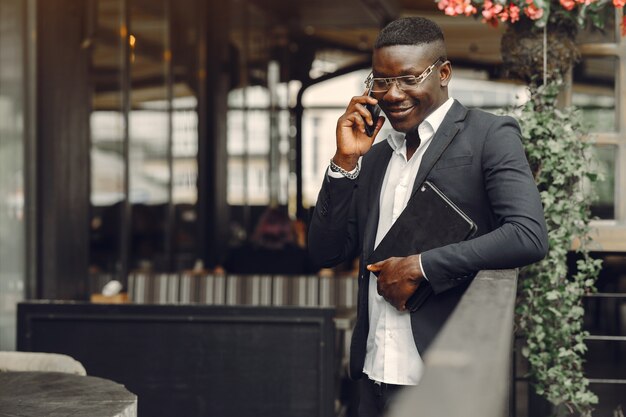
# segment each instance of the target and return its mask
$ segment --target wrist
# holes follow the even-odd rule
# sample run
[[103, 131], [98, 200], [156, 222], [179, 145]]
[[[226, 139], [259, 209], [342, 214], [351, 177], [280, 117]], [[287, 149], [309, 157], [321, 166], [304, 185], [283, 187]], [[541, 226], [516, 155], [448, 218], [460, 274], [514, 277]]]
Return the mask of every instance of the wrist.
[[348, 156], [344, 156], [339, 154], [335, 154], [331, 160], [338, 166], [347, 171], [353, 171], [357, 167], [358, 163], [358, 157]]
[[331, 159], [330, 162], [330, 170], [329, 175], [335, 177], [339, 175], [349, 179], [353, 180], [357, 178], [359, 174], [359, 166], [357, 165], [354, 169], [349, 171], [344, 169], [338, 165]]
[[415, 254], [417, 255], [412, 255], [409, 257], [411, 261], [411, 275], [416, 282], [421, 280], [425, 277], [424, 276], [422, 269], [421, 270], [420, 254]]

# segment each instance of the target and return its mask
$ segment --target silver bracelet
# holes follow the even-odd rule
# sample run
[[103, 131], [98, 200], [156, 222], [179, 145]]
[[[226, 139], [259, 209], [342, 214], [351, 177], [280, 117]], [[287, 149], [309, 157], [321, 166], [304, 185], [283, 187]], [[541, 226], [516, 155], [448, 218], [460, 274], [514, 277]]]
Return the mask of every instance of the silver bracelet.
[[331, 157], [330, 162], [330, 167], [331, 171], [340, 173], [341, 174], [345, 177], [352, 180], [356, 179], [359, 175], [360, 169], [358, 163], [354, 172], [350, 172], [344, 169], [335, 163], [334, 162]]

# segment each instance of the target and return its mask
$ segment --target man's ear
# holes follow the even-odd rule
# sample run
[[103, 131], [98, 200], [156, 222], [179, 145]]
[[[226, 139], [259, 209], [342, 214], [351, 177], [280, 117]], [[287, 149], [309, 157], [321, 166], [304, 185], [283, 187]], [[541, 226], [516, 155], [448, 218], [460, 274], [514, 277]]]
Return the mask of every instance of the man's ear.
[[447, 87], [451, 79], [452, 71], [451, 65], [450, 61], [445, 61], [439, 68], [440, 86], [443, 87]]

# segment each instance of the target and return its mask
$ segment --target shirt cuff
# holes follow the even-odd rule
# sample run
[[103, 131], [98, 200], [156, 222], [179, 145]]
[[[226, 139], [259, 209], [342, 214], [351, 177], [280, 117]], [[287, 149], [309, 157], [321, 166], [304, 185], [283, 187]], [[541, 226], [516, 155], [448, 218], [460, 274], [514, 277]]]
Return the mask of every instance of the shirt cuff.
[[[344, 178], [346, 177], [342, 174], [341, 173], [332, 171], [329, 166], [327, 169], [327, 175], [331, 178]], [[358, 164], [353, 170], [349, 171], [350, 174], [354, 174], [357, 170], [358, 168]]]
[[420, 268], [424, 277], [427, 281], [429, 281], [423, 268], [421, 256], [421, 253], [418, 257], [420, 266]]

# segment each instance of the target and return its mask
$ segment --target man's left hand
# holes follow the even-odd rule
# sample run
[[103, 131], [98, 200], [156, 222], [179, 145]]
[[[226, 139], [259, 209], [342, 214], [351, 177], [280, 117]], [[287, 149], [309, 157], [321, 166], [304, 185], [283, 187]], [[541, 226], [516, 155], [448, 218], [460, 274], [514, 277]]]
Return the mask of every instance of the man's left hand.
[[406, 309], [405, 305], [409, 297], [415, 292], [424, 276], [420, 268], [419, 255], [412, 255], [407, 257], [393, 257], [367, 266], [367, 269], [372, 272], [378, 272], [377, 286], [378, 294], [400, 311], [404, 311]]

